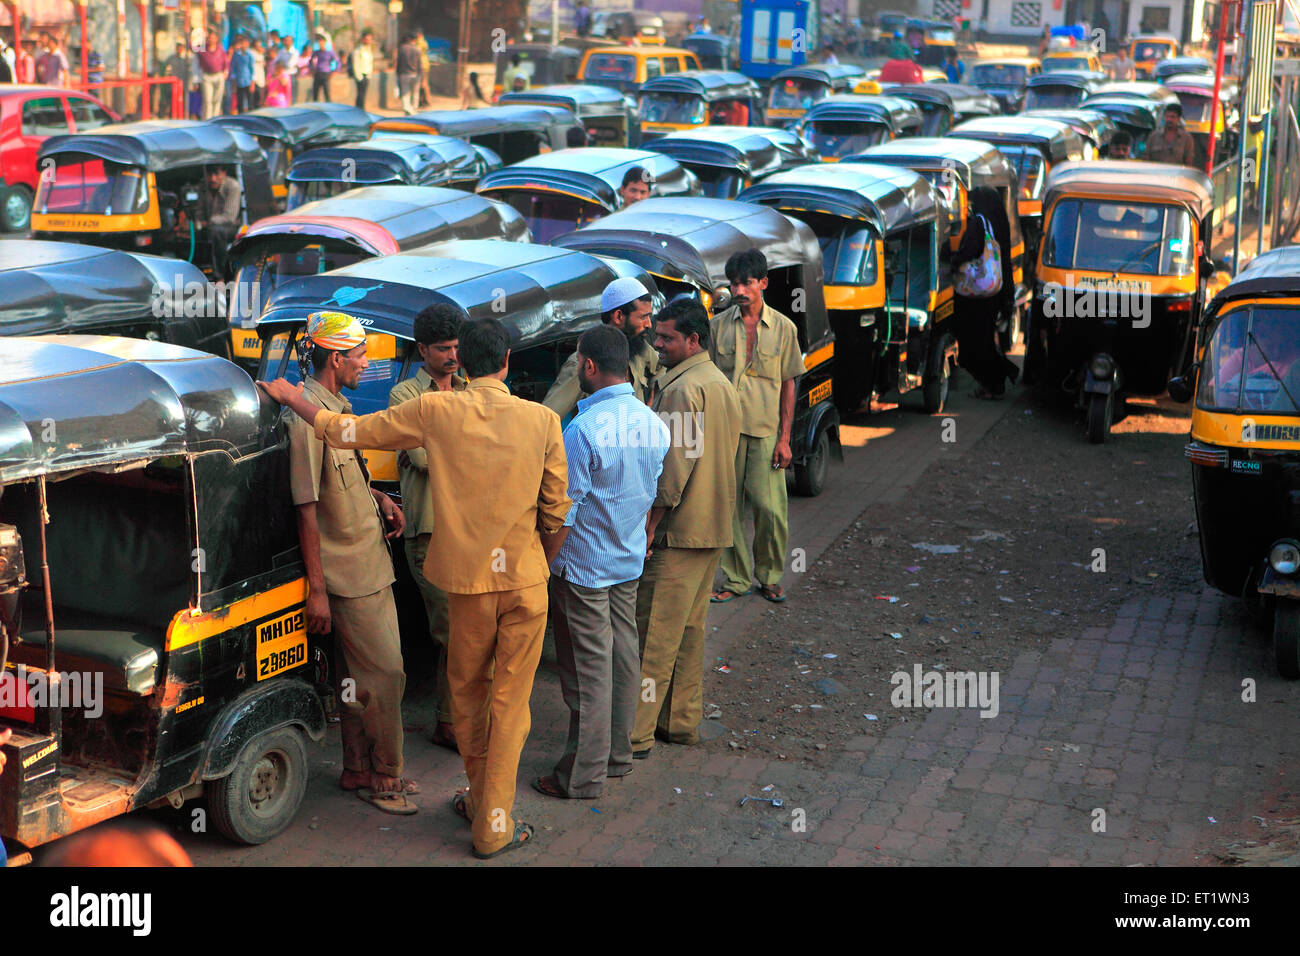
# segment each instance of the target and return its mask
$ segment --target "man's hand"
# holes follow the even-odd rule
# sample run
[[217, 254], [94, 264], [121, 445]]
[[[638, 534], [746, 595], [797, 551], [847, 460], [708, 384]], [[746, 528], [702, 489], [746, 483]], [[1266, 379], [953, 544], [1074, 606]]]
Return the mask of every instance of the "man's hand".
[[324, 634], [330, 632], [332, 625], [332, 619], [327, 594], [323, 588], [318, 590], [311, 588], [305, 606], [308, 632], [315, 634]]
[[778, 470], [788, 468], [792, 460], [792, 451], [789, 439], [779, 439], [775, 447], [772, 463], [772, 468]]
[[257, 381], [256, 384], [274, 401], [281, 405], [287, 405], [290, 397], [302, 393], [303, 387], [302, 382], [295, 386], [282, 377], [271, 382]]
[[389, 496], [382, 492], [372, 489], [373, 494], [379, 506], [381, 514], [392, 530], [385, 535], [385, 539], [392, 539], [401, 535], [405, 527], [405, 520], [402, 510], [392, 500]]

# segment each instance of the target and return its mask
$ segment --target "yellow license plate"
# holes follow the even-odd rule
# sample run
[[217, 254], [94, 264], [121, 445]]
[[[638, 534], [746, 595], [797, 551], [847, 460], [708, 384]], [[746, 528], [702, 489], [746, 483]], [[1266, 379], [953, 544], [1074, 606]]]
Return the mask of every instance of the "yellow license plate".
[[832, 380], [828, 379], [810, 390], [809, 395], [809, 405], [811, 406], [819, 403], [830, 397], [832, 390]]
[[269, 678], [305, 663], [307, 646], [305, 626], [305, 610], [300, 608], [257, 626], [257, 680]]

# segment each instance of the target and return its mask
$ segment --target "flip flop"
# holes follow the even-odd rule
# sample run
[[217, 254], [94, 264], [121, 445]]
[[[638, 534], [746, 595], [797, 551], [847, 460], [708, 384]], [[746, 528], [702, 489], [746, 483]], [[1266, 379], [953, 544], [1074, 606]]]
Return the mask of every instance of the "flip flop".
[[398, 791], [375, 791], [368, 788], [362, 788], [356, 791], [359, 798], [369, 803], [383, 812], [396, 815], [412, 815], [418, 812], [418, 808], [408, 800], [405, 793]]
[[710, 603], [727, 603], [743, 595], [727, 589], [723, 589], [714, 592], [710, 599]]
[[466, 800], [467, 796], [467, 792], [458, 792], [452, 797], [451, 806], [454, 813], [463, 819], [466, 823], [473, 823], [468, 813]]
[[782, 603], [786, 601], [787, 597], [779, 585], [774, 587], [768, 586], [760, 586], [759, 591], [760, 595], [767, 600], [773, 603]]
[[498, 849], [489, 853], [483, 853], [475, 848], [471, 850], [473, 856], [478, 859], [484, 860], [493, 858], [502, 853], [531, 843], [534, 837], [534, 829], [532, 825], [517, 820], [511, 841]]
[[[404, 778], [401, 778], [402, 786], [402, 792], [408, 795], [416, 795], [421, 792], [420, 787], [415, 781]], [[343, 786], [340, 781], [340, 788], [346, 791], [351, 792], [372, 788], [357, 786]]]

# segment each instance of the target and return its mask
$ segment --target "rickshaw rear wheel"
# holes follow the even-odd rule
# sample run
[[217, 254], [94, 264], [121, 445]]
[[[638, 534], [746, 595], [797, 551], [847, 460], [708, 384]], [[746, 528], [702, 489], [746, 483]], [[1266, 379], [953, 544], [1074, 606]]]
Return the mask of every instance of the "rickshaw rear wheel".
[[228, 776], [207, 784], [208, 803], [215, 827], [224, 835], [235, 842], [253, 845], [265, 843], [287, 828], [297, 812], [305, 795], [307, 775], [307, 757], [302, 733], [293, 727], [283, 727], [257, 735], [247, 744]]
[[1300, 679], [1300, 601], [1280, 598], [1276, 601], [1274, 613], [1273, 642], [1276, 666], [1280, 675], [1289, 680]]
[[795, 491], [803, 497], [814, 497], [820, 494], [824, 487], [830, 455], [830, 441], [828, 431], [824, 428], [818, 434], [811, 448], [805, 464], [794, 468]]
[[1025, 323], [1022, 317], [1022, 309], [1015, 305], [1004, 323], [999, 323], [997, 330], [997, 336], [999, 348], [1004, 354], [1010, 353], [1022, 336]]
[[1088, 440], [1093, 444], [1101, 444], [1105, 442], [1109, 433], [1113, 412], [1113, 393], [1100, 394], [1092, 393], [1089, 397], [1087, 412], [1087, 432]]
[[949, 392], [950, 380], [946, 374], [940, 374], [927, 378], [924, 383], [922, 391], [924, 410], [930, 414], [937, 414], [943, 411]]

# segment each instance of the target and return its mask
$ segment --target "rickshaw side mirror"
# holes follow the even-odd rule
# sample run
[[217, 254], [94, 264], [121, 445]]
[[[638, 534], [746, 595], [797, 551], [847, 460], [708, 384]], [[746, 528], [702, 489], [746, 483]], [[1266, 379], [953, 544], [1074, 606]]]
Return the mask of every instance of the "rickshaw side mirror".
[[1190, 374], [1184, 374], [1171, 379], [1168, 384], [1168, 391], [1172, 400], [1181, 404], [1187, 403], [1192, 397], [1192, 383]]
[[731, 307], [733, 303], [729, 288], [725, 286], [720, 286], [714, 291], [712, 306], [712, 312], [714, 316], [719, 315]]
[[1200, 265], [1200, 277], [1203, 279], [1210, 279], [1220, 267], [1210, 258], [1206, 257], [1201, 260]]

